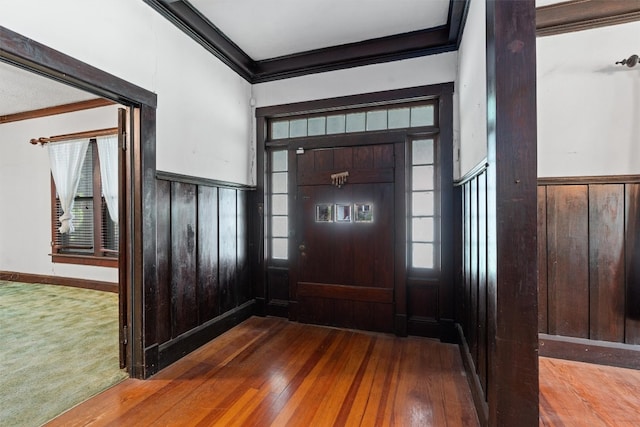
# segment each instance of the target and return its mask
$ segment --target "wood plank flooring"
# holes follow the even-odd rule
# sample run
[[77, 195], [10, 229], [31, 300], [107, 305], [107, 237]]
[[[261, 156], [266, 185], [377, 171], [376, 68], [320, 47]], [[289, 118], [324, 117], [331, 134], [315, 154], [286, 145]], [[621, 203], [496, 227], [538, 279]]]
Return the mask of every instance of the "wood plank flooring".
[[343, 426], [477, 426], [478, 422], [457, 346], [421, 338], [398, 338], [388, 335], [304, 325], [282, 319], [253, 317], [240, 325], [145, 381], [129, 379], [51, 421], [47, 426], [102, 426], [107, 425], [166, 426]]
[[549, 427], [582, 427], [640, 427], [640, 371], [586, 363], [539, 357], [540, 381], [540, 426]]

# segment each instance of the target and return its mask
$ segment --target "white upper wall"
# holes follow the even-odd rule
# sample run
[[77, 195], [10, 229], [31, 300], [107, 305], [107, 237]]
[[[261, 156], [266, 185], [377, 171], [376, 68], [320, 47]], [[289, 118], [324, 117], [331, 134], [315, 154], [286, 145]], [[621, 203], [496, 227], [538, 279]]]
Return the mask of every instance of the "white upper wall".
[[461, 149], [457, 169], [454, 169], [455, 179], [463, 176], [487, 158], [487, 108], [486, 69], [486, 3], [481, 0], [471, 0], [470, 6], [459, 52], [459, 63], [456, 84], [456, 94], [458, 109], [458, 124], [454, 130], [454, 135], [458, 135], [459, 141], [453, 143]]
[[29, 144], [30, 139], [78, 132], [117, 127], [117, 105], [95, 109], [3, 124], [0, 125], [0, 199], [2, 203], [0, 211], [0, 271], [6, 271], [114, 282], [118, 282], [118, 269], [114, 268], [52, 263], [50, 255], [51, 251], [51, 185], [48, 153], [46, 148]]
[[633, 54], [640, 54], [640, 22], [625, 24], [538, 38], [537, 45], [538, 156], [538, 176], [544, 177], [640, 174], [640, 66], [631, 69], [614, 63]]
[[18, 1], [0, 0], [0, 25], [158, 94], [157, 125], [157, 169], [182, 174], [247, 184], [252, 183], [252, 174], [249, 168], [251, 157], [251, 110], [250, 106], [251, 86], [234, 72], [141, 0], [61, 0], [53, 2], [37, 0], [24, 0]]
[[253, 85], [253, 96], [257, 107], [261, 107], [359, 94], [427, 85], [454, 81], [457, 62], [457, 52], [450, 52], [441, 54], [385, 63], [377, 64], [309, 75]]

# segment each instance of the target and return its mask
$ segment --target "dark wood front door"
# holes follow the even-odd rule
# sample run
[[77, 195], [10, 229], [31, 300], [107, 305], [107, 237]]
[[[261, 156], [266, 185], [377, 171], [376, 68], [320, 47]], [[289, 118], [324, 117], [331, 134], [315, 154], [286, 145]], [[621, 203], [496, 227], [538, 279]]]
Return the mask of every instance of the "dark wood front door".
[[[394, 323], [394, 168], [394, 145], [382, 145], [310, 150], [297, 155], [297, 228], [298, 260], [294, 293], [298, 302], [297, 315], [301, 322], [379, 331], [392, 331]], [[348, 172], [345, 183], [340, 186], [332, 184], [331, 175]]]

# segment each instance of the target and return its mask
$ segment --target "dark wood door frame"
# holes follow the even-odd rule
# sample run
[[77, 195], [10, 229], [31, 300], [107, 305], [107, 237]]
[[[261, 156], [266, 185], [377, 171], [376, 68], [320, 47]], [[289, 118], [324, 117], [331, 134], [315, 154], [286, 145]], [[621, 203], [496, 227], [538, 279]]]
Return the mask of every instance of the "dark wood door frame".
[[[414, 134], [410, 131], [404, 130], [325, 137], [310, 137], [289, 146], [289, 140], [267, 142], [267, 131], [268, 119], [276, 117], [284, 117], [302, 112], [320, 111], [366, 105], [375, 103], [424, 99], [438, 99], [439, 128], [433, 128], [432, 132], [438, 133], [442, 147], [448, 147], [439, 153], [442, 169], [440, 175], [444, 178], [440, 188], [452, 187], [453, 165], [453, 108], [452, 103], [453, 83], [439, 84], [378, 92], [260, 108], [256, 109], [258, 146], [257, 153], [257, 210], [262, 216], [262, 230], [266, 230], [268, 218], [263, 205], [266, 188], [266, 153], [268, 147], [289, 148], [289, 175], [295, 177], [295, 148], [302, 147], [306, 149], [390, 143], [396, 143], [396, 156], [403, 159], [407, 138]], [[394, 329], [399, 336], [407, 335], [407, 293], [404, 286], [407, 282], [405, 196], [403, 187], [402, 191], [395, 189], [396, 219], [395, 265], [404, 267], [396, 269], [395, 282], [404, 284], [396, 287], [395, 297], [396, 307]], [[269, 307], [267, 278], [269, 265], [266, 257], [264, 233], [258, 240], [260, 246], [254, 285], [254, 295], [256, 299], [256, 312], [261, 315], [274, 314], [288, 316], [295, 321], [295, 307]], [[446, 255], [447, 263], [443, 264], [441, 282], [453, 284], [453, 236], [442, 236], [442, 253]], [[454, 310], [453, 293], [452, 289], [440, 293], [439, 297], [441, 326], [453, 325]], [[442, 219], [449, 221], [453, 218], [452, 192], [447, 190], [442, 197]], [[395, 169], [395, 182], [404, 184], [406, 180], [404, 163]], [[294, 273], [295, 268], [290, 270], [285, 266], [278, 266], [278, 270]], [[295, 182], [289, 182], [289, 188], [295, 188]], [[293, 282], [297, 279], [292, 275], [288, 280]], [[449, 224], [449, 229], [454, 228]]]
[[156, 281], [155, 259], [156, 255], [155, 230], [156, 219], [155, 200], [155, 176], [156, 164], [155, 125], [157, 98], [155, 94], [12, 31], [0, 26], [0, 60], [74, 87], [117, 102], [129, 107], [127, 158], [128, 167], [126, 173], [127, 193], [124, 197], [127, 215], [120, 219], [120, 230], [125, 230], [128, 237], [124, 250], [126, 254], [120, 264], [120, 281], [126, 281], [127, 297], [127, 342], [126, 357], [130, 377], [144, 378], [155, 372], [157, 364], [157, 351], [154, 352], [155, 332], [154, 300]]

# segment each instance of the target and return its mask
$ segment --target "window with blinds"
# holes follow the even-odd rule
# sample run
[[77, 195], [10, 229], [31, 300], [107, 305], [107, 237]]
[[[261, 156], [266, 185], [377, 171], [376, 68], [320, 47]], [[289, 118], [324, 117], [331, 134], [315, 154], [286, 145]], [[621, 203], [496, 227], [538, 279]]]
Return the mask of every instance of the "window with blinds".
[[[83, 164], [77, 192], [72, 210], [75, 232], [62, 234], [58, 230], [60, 226], [59, 218], [62, 214], [60, 202], [52, 178], [53, 198], [52, 232], [53, 236], [53, 262], [60, 262], [105, 265], [101, 260], [105, 261], [109, 259], [117, 260], [119, 236], [118, 224], [111, 220], [105, 199], [102, 195], [98, 153], [96, 142], [93, 138], [88, 147], [88, 151]], [[64, 257], [70, 254], [74, 257]], [[79, 260], [79, 256], [85, 258]]]

